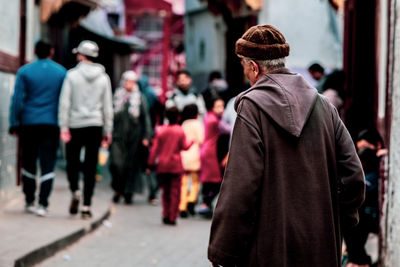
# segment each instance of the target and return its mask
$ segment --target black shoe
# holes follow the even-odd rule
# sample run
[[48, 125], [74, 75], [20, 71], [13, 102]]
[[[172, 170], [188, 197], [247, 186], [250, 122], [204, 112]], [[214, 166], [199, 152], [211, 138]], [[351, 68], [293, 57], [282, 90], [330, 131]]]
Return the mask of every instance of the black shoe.
[[75, 197], [77, 196], [73, 197], [71, 201], [69, 210], [70, 214], [74, 215], [78, 213], [79, 201], [80, 201], [79, 197]]
[[187, 211], [181, 211], [180, 213], [180, 217], [183, 218], [187, 218], [188, 216], [188, 215]]
[[176, 221], [172, 221], [168, 218], [163, 218], [162, 220], [164, 224], [169, 225], [176, 225]]
[[124, 195], [125, 203], [129, 205], [133, 203], [133, 198], [132, 194], [126, 194]]
[[188, 203], [187, 209], [190, 215], [194, 216], [196, 214], [195, 209], [195, 203]]
[[120, 195], [116, 194], [115, 194], [112, 199], [113, 203], [119, 203], [120, 199]]
[[92, 214], [91, 214], [90, 210], [86, 211], [81, 211], [81, 218], [84, 219], [88, 219], [92, 218]]

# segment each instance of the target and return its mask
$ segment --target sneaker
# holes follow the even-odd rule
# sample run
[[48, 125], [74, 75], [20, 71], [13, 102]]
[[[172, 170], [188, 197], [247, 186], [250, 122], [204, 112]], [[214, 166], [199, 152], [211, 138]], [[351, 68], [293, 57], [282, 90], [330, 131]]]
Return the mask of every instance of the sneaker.
[[90, 219], [92, 218], [92, 214], [90, 210], [85, 210], [87, 211], [81, 211], [81, 218], [87, 220], [85, 219]]
[[180, 217], [183, 218], [187, 218], [188, 216], [188, 212], [186, 211], [180, 211]]
[[213, 213], [212, 209], [207, 206], [207, 205], [203, 203], [203, 204], [200, 205], [198, 209], [198, 214], [199, 214], [206, 218], [212, 218]]
[[47, 208], [41, 205], [40, 204], [37, 210], [36, 209], [36, 214], [41, 217], [46, 217], [48, 213]]
[[71, 201], [70, 207], [69, 210], [70, 214], [74, 215], [78, 213], [79, 202], [80, 200], [79, 196], [74, 196]]
[[207, 205], [203, 203], [204, 204], [201, 204], [198, 208], [198, 213], [201, 214], [206, 214], [210, 212], [211, 210]]
[[150, 199], [149, 202], [151, 205], [156, 206], [158, 205], [158, 200], [154, 198], [155, 199]]
[[28, 213], [35, 214], [36, 212], [36, 208], [34, 204], [32, 203], [27, 203], [25, 207], [25, 212]]

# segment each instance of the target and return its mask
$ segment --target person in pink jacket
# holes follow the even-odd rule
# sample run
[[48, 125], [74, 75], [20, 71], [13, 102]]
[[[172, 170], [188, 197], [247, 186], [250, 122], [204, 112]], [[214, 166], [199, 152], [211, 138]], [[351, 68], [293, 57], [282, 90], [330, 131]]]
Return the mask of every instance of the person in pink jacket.
[[224, 111], [224, 101], [218, 97], [208, 103], [207, 107], [208, 111], [204, 119], [205, 137], [203, 144], [201, 147], [200, 153], [201, 167], [200, 180], [202, 184], [202, 197], [203, 201], [198, 210], [199, 214], [211, 217], [212, 213], [212, 202], [219, 192], [222, 179], [222, 170], [221, 165], [218, 159], [217, 149], [218, 139], [221, 134], [220, 126], [219, 126], [222, 115]]
[[162, 200], [163, 212], [162, 210], [163, 223], [169, 225], [176, 225], [176, 220], [179, 213], [179, 208], [181, 185], [181, 178], [184, 171], [181, 158], [181, 151], [189, 149], [193, 142], [189, 143], [186, 142], [186, 138], [181, 126], [178, 123], [179, 111], [175, 106], [166, 110], [166, 116], [170, 124], [160, 126], [157, 130], [153, 140], [153, 145], [151, 149], [148, 161], [148, 165], [152, 167], [156, 166], [156, 171], [159, 184], [162, 189]]
[[203, 142], [204, 138], [204, 131], [202, 122], [198, 118], [198, 108], [196, 104], [190, 104], [185, 106], [182, 113], [182, 128], [188, 140], [194, 142], [194, 143], [189, 150], [181, 152], [183, 167], [185, 172], [182, 178], [181, 193], [181, 198], [179, 208], [181, 217], [184, 218], [188, 216], [188, 213], [195, 216], [195, 205], [198, 196], [200, 185], [199, 175], [201, 166], [200, 161], [200, 146]]

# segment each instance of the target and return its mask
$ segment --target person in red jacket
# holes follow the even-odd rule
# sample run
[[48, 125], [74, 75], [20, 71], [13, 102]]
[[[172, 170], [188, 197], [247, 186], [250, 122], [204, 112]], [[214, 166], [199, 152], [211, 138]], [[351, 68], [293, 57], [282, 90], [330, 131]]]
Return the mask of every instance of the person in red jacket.
[[162, 210], [163, 223], [169, 225], [176, 225], [176, 220], [179, 213], [179, 208], [181, 185], [181, 178], [184, 171], [181, 158], [181, 151], [189, 149], [193, 142], [188, 144], [182, 128], [178, 123], [179, 115], [179, 111], [175, 106], [166, 110], [166, 116], [170, 124], [160, 126], [157, 130], [154, 138], [148, 161], [148, 165], [152, 167], [156, 167], [156, 171], [160, 187], [162, 188], [162, 200], [163, 212]]

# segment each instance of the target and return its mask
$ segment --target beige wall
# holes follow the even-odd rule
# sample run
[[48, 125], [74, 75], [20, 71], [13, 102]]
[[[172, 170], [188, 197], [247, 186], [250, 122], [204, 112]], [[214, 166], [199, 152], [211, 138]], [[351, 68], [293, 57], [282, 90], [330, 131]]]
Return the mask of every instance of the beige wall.
[[0, 204], [14, 196], [18, 188], [15, 186], [16, 182], [16, 139], [8, 134], [9, 122], [8, 124], [9, 111], [8, 113], [9, 107], [10, 97], [13, 90], [15, 75], [8, 73], [0, 72]]

